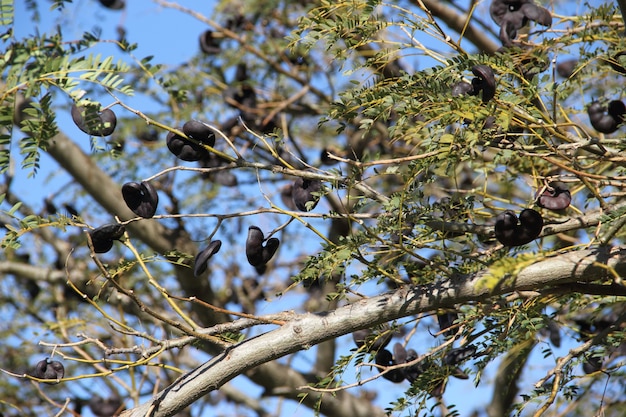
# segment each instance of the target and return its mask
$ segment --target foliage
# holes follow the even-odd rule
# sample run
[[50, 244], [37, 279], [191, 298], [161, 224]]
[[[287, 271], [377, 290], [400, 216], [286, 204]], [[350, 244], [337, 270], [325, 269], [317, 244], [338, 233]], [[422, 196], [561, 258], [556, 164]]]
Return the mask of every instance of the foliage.
[[[594, 99], [604, 105], [621, 97], [625, 63], [622, 14], [615, 4], [585, 4], [577, 14], [557, 4], [550, 29], [533, 24], [521, 30], [512, 46], [499, 48], [502, 33], [490, 18], [487, 2], [381, 1], [222, 1], [210, 16], [164, 0], [154, 0], [164, 14], [202, 24], [204, 45], [187, 63], [161, 63], [153, 56], [138, 57], [131, 29], [118, 28], [116, 40], [105, 28], [91, 26], [74, 40], [64, 25], [19, 36], [14, 2], [2, 0], [0, 7], [1, 36], [0, 145], [2, 248], [3, 335], [7, 341], [0, 411], [4, 415], [52, 415], [72, 407], [74, 415], [103, 408], [106, 401], [138, 414], [156, 393], [177, 395], [169, 387], [215, 356], [242, 351], [248, 342], [316, 313], [321, 317], [342, 313], [339, 308], [413, 291], [425, 299], [389, 316], [393, 319], [346, 317], [342, 329], [304, 329], [319, 336], [314, 351], [306, 342], [281, 355], [264, 358], [239, 372], [263, 392], [257, 395], [238, 380], [209, 381], [211, 396], [199, 390], [186, 415], [218, 414], [235, 402], [241, 415], [282, 415], [282, 399], [323, 415], [470, 415], [459, 390], [491, 389], [492, 396], [475, 415], [619, 415], [623, 414], [624, 311], [624, 127], [603, 135], [591, 126], [586, 110]], [[530, 243], [506, 248], [494, 236], [500, 213], [535, 208], [545, 222], [541, 235]], [[107, 138], [85, 133], [71, 125], [71, 107], [87, 100], [94, 105], [93, 118], [113, 109], [117, 117], [115, 132]], [[159, 194], [153, 219], [135, 214], [120, 190], [130, 181], [150, 184]], [[536, 199], [557, 181], [565, 184], [572, 197], [570, 207], [556, 212], [539, 206]], [[59, 384], [43, 384], [31, 371], [45, 357], [63, 361], [66, 375]], [[28, 2], [23, 7], [35, 23], [49, 12], [61, 21], [73, 2]], [[250, 225], [262, 230], [261, 264], [250, 262]], [[311, 188], [304, 211], [294, 206], [296, 178]], [[496, 94], [489, 98], [477, 67], [493, 70]], [[95, 230], [110, 224], [112, 249], [104, 251]], [[385, 336], [392, 335], [393, 364], [380, 364]], [[189, 120], [202, 120], [214, 138], [189, 132]], [[207, 272], [194, 267], [198, 253], [209, 246]], [[182, 138], [187, 157], [167, 146], [174, 134]], [[83, 12], [116, 14], [95, 3], [81, 5]], [[528, 288], [526, 270], [545, 265], [534, 278], [538, 288]], [[372, 330], [362, 344], [348, 337], [365, 328]], [[463, 349], [472, 353], [457, 360], [450, 359]], [[560, 68], [572, 57], [570, 72]], [[457, 86], [471, 93], [452, 94]], [[589, 253], [598, 255], [588, 267]]]

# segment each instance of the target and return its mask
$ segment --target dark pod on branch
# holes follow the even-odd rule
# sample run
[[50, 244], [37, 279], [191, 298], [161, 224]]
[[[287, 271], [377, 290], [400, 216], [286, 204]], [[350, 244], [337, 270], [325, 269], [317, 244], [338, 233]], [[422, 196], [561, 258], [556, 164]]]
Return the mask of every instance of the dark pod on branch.
[[89, 407], [93, 414], [97, 417], [110, 417], [117, 416], [121, 410], [122, 406], [122, 402], [119, 398], [115, 397], [111, 397], [104, 399], [98, 395], [94, 395], [89, 401]]
[[597, 372], [601, 370], [603, 366], [603, 361], [601, 357], [590, 354], [586, 355], [582, 365], [583, 371], [587, 374], [591, 374]]
[[578, 64], [578, 59], [574, 58], [563, 61], [556, 63], [556, 71], [558, 75], [564, 78], [568, 78], [572, 75]]
[[452, 85], [451, 90], [453, 96], [471, 95], [476, 97], [482, 90], [482, 100], [484, 104], [494, 97], [496, 89], [496, 84], [495, 75], [491, 67], [484, 65], [476, 65], [472, 67], [472, 72], [476, 77], [472, 79], [471, 84], [463, 81], [458, 82]]
[[79, 217], [79, 214], [76, 208], [73, 206], [67, 203], [64, 203], [63, 206], [71, 218], [72, 217]]
[[495, 23], [501, 28], [499, 36], [504, 46], [510, 46], [513, 40], [517, 35], [517, 31], [528, 24], [530, 20], [544, 26], [551, 26], [552, 22], [552, 16], [549, 10], [537, 5], [531, 0], [493, 0], [490, 6], [490, 14]]
[[[386, 349], [380, 349], [375, 356], [375, 363], [380, 366], [385, 367], [393, 366], [399, 363], [395, 359], [391, 352]], [[397, 368], [384, 373], [383, 377], [388, 380], [395, 383], [400, 383], [405, 379], [405, 375], [402, 368]], [[400, 350], [404, 350], [401, 344], [397, 343], [395, 344], [400, 346]], [[404, 358], [406, 358], [406, 351], [404, 351]], [[384, 369], [380, 369], [380, 372], [384, 372]], [[394, 345], [394, 351], [397, 349]], [[404, 364], [404, 361], [400, 362]]]
[[166, 139], [167, 146], [171, 153], [180, 159], [186, 161], [198, 161], [208, 156], [208, 151], [200, 145], [172, 132], [169, 132]]
[[450, 366], [457, 365], [465, 361], [471, 357], [476, 354], [476, 347], [472, 345], [466, 346], [452, 349], [444, 356], [443, 361], [444, 364]]
[[488, 65], [476, 65], [472, 67], [472, 72], [476, 77], [472, 79], [472, 83], [473, 91], [469, 94], [473, 95], [477, 95], [482, 90], [482, 100], [484, 104], [493, 98], [495, 94], [496, 86], [495, 76], [493, 70]]
[[200, 48], [202, 52], [208, 55], [213, 55], [217, 54], [221, 51], [220, 44], [220, 39], [214, 36], [214, 32], [210, 30], [205, 30], [200, 36], [199, 42], [200, 44]]
[[[63, 378], [65, 373], [64, 367], [62, 363], [58, 361], [51, 361], [47, 358], [42, 360], [37, 363], [33, 372], [32, 371], [32, 376], [42, 379], [49, 379], [51, 380], [56, 379], [58, 380]], [[52, 382], [46, 382], [49, 384], [55, 384], [59, 382], [54, 381]]]
[[559, 324], [554, 320], [548, 319], [545, 327], [541, 328], [539, 333], [544, 336], [548, 336], [549, 340], [554, 346], [558, 348], [561, 344], [561, 337]]
[[128, 207], [137, 215], [144, 218], [152, 218], [156, 211], [159, 199], [156, 189], [149, 182], [143, 181], [141, 183], [133, 182], [125, 183], [122, 187], [122, 195]]
[[208, 262], [211, 257], [216, 254], [220, 250], [222, 243], [220, 240], [210, 241], [210, 244], [196, 255], [194, 265], [194, 276], [198, 277], [204, 272], [205, 272], [208, 266]]
[[297, 210], [297, 207], [296, 207], [292, 197], [293, 183], [289, 183], [284, 186], [280, 189], [280, 196], [283, 203], [289, 210], [293, 210], [293, 211]]
[[587, 110], [591, 124], [599, 132], [609, 134], [615, 132], [624, 120], [624, 115], [626, 115], [626, 107], [622, 101], [618, 100], [613, 100], [608, 104], [608, 108], [602, 106], [599, 102], [595, 101], [591, 103]]
[[473, 90], [473, 86], [471, 84], [464, 81], [460, 81], [454, 84], [453, 84], [451, 88], [452, 96], [455, 97], [466, 95], [472, 95]]
[[495, 236], [499, 242], [506, 246], [520, 246], [531, 242], [539, 236], [543, 227], [543, 218], [537, 211], [530, 209], [525, 209], [520, 213], [519, 220], [513, 211], [508, 210], [498, 215], [496, 219], [495, 228]]
[[559, 182], [551, 182], [544, 190], [539, 192], [537, 196], [536, 202], [539, 207], [545, 208], [551, 210], [562, 210], [568, 207], [571, 202], [571, 194], [564, 184]]
[[183, 125], [182, 129], [183, 133], [189, 137], [205, 145], [212, 147], [215, 145], [215, 135], [213, 130], [206, 124], [202, 122], [195, 120], [190, 120]]
[[125, 6], [125, 1], [123, 0], [99, 0], [102, 6], [112, 10], [120, 10], [124, 8]]
[[458, 320], [458, 313], [454, 312], [446, 312], [437, 314], [437, 318], [440, 329], [440, 331], [443, 331], [445, 336], [453, 336], [455, 332], [455, 329], [450, 329], [454, 324], [455, 321]]
[[[404, 368], [403, 368], [406, 379], [411, 383], [415, 381], [423, 371], [421, 364], [415, 364]], [[409, 363], [415, 360], [419, 357], [418, 356], [417, 352], [413, 349], [408, 349], [407, 351], [405, 363]]]
[[80, 130], [90, 135], [103, 137], [111, 135], [115, 129], [117, 121], [115, 113], [111, 110], [107, 109], [100, 111], [99, 106], [92, 104], [81, 106], [73, 104], [71, 108], [71, 115], [74, 122]]
[[384, 331], [379, 334], [375, 334], [371, 329], [361, 329], [352, 333], [353, 342], [354, 341], [358, 348], [365, 347], [368, 352], [374, 352], [379, 350], [387, 346], [390, 341], [392, 337], [392, 333], [389, 331]]
[[293, 202], [297, 209], [301, 211], [310, 211], [314, 209], [319, 200], [319, 195], [316, 194], [322, 190], [322, 184], [320, 180], [309, 179], [298, 177], [293, 184], [291, 192]]
[[264, 243], [265, 238], [263, 232], [257, 226], [249, 226], [248, 235], [246, 242], [246, 254], [248, 262], [257, 269], [257, 272], [264, 271], [264, 269], [260, 269], [273, 257], [280, 243], [279, 239], [275, 238], [270, 238]]
[[229, 86], [223, 93], [227, 103], [231, 106], [242, 110], [242, 117], [245, 119], [251, 119], [253, 116], [250, 110], [257, 108], [257, 98], [255, 90], [249, 83], [249, 78], [247, 72], [247, 66], [244, 62], [237, 65], [235, 77], [236, 84]]
[[109, 251], [113, 245], [113, 241], [121, 238], [125, 232], [125, 228], [122, 224], [115, 223], [104, 225], [92, 230], [89, 232], [94, 250], [95, 253], [104, 253]]

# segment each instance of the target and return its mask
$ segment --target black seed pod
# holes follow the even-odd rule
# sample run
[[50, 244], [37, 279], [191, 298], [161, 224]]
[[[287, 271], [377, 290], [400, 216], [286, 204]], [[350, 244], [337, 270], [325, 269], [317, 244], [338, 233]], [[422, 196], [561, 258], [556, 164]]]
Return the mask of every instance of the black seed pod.
[[539, 24], [545, 26], [551, 26], [552, 22], [552, 16], [549, 10], [537, 5], [531, 0], [492, 0], [490, 7], [490, 13], [492, 18], [501, 29], [499, 35], [500, 39], [505, 47], [511, 45], [512, 41], [517, 35], [517, 31], [528, 24], [529, 21], [534, 21]]
[[602, 360], [600, 357], [596, 356], [588, 355], [589, 356], [585, 356], [585, 359], [582, 366], [583, 370], [586, 374], [590, 374], [598, 371], [602, 369]]
[[571, 194], [564, 184], [559, 182], [551, 182], [544, 190], [538, 193], [536, 202], [539, 207], [545, 208], [551, 210], [562, 210], [568, 207], [571, 202]]
[[199, 121], [195, 120], [190, 120], [183, 125], [182, 129], [183, 133], [199, 142], [200, 142], [211, 147], [213, 147], [215, 143], [215, 135], [213, 130], [207, 125]]
[[114, 239], [115, 241], [122, 237], [125, 231], [125, 227], [121, 224], [113, 223], [104, 225], [89, 232], [94, 250], [97, 253], [103, 253], [107, 252], [112, 248]]
[[208, 157], [209, 152], [201, 146], [187, 139], [172, 132], [169, 132], [166, 139], [167, 146], [171, 153], [180, 159], [186, 161], [198, 161], [204, 158]]
[[496, 89], [496, 84], [494, 72], [488, 65], [476, 65], [472, 67], [472, 72], [476, 77], [472, 79], [472, 83], [473, 91], [472, 95], [477, 95], [479, 91], [482, 91], [482, 100], [484, 104], [494, 97]]
[[463, 362], [472, 356], [476, 353], [476, 347], [472, 345], [468, 345], [468, 346], [451, 349], [443, 358], [443, 363], [448, 366], [457, 365]]
[[221, 51], [220, 44], [220, 40], [214, 36], [214, 32], [210, 30], [207, 30], [201, 34], [199, 39], [200, 47], [201, 51], [208, 55], [212, 55], [217, 54]]
[[322, 188], [322, 183], [318, 180], [312, 180], [299, 177], [294, 182], [291, 190], [293, 203], [299, 211], [310, 211], [314, 209], [319, 200], [319, 196], [313, 194], [320, 192]]
[[[423, 371], [420, 366], [420, 364], [417, 364], [403, 368], [406, 379], [411, 383], [415, 381]], [[407, 352], [406, 361], [404, 362], [408, 363], [418, 358], [418, 355], [416, 351], [412, 349], [408, 349]]]
[[[64, 376], [64, 367], [62, 363], [58, 361], [51, 361], [47, 358], [37, 363], [33, 372], [32, 376], [42, 379], [62, 379]], [[46, 382], [52, 385], [59, 382], [53, 381], [55, 382]]]
[[116, 397], [112, 397], [104, 399], [98, 395], [94, 395], [89, 401], [89, 407], [94, 415], [97, 417], [110, 417], [118, 415], [122, 407], [122, 403], [120, 399]]
[[263, 246], [264, 238], [263, 232], [257, 226], [249, 226], [248, 236], [246, 242], [246, 254], [249, 264], [255, 267], [260, 267], [266, 264], [274, 255], [280, 243], [280, 241], [276, 238], [270, 238]]
[[508, 210], [497, 216], [495, 226], [495, 236], [504, 246], [518, 246], [526, 244], [537, 238], [540, 234], [543, 227], [543, 220], [541, 216], [537, 211], [530, 209], [525, 209], [520, 214], [518, 224], [518, 219], [512, 211]]
[[105, 7], [112, 10], [120, 10], [124, 8], [125, 6], [125, 1], [123, 0], [99, 0], [100, 3]]
[[197, 277], [203, 273], [207, 269], [208, 265], [207, 263], [210, 258], [220, 250], [222, 242], [220, 240], [210, 241], [210, 243], [208, 246], [196, 255], [194, 265], [194, 275]]
[[437, 318], [439, 326], [441, 331], [444, 331], [444, 335], [449, 336], [453, 336], [456, 330], [446, 330], [454, 325], [454, 321], [458, 319], [458, 313], [454, 312], [444, 312], [446, 313], [437, 314]]
[[392, 337], [392, 333], [389, 331], [382, 332], [380, 335], [374, 336], [371, 329], [362, 329], [356, 331], [352, 333], [353, 340], [359, 348], [365, 345], [369, 341], [373, 342], [368, 346], [366, 346], [368, 352], [373, 352], [377, 351], [382, 348], [386, 347], [390, 341]]
[[156, 189], [148, 182], [142, 181], [141, 183], [133, 182], [125, 183], [122, 187], [122, 195], [128, 207], [137, 215], [144, 218], [152, 218], [156, 211], [159, 199]]
[[569, 78], [573, 73], [578, 63], [578, 59], [570, 59], [557, 63], [556, 67], [556, 71], [558, 75], [564, 78]]
[[100, 112], [98, 108], [94, 105], [78, 106], [73, 103], [71, 110], [71, 115], [74, 122], [81, 131], [93, 136], [109, 136], [114, 132], [117, 120], [114, 112], [110, 109], [106, 109]]
[[624, 115], [626, 115], [626, 107], [622, 101], [614, 100], [609, 103], [608, 109], [596, 101], [592, 102], [587, 110], [591, 124], [599, 132], [609, 134], [614, 132], [618, 129], [619, 125], [623, 123], [624, 119]]
[[467, 94], [471, 95], [471, 93], [473, 93], [473, 89], [474, 90], [472, 85], [464, 81], [460, 81], [452, 85], [451, 89], [452, 95], [453, 97], [462, 96]]
[[[392, 353], [385, 349], [381, 349], [376, 353], [375, 358], [375, 364], [386, 367], [396, 365]], [[402, 382], [405, 378], [404, 371], [400, 368], [389, 371], [383, 374], [383, 377], [391, 382], [398, 383]], [[380, 369], [380, 373], [384, 371], [384, 369]]]

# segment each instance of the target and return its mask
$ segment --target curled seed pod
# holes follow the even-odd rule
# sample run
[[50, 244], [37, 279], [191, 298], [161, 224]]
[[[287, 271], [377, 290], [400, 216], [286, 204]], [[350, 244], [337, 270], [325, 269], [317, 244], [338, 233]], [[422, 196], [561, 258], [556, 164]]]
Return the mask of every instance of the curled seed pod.
[[44, 205], [45, 209], [48, 214], [53, 215], [57, 213], [57, 208], [56, 206], [50, 198], [45, 198], [44, 201]]
[[472, 345], [468, 345], [468, 346], [451, 349], [443, 358], [443, 364], [450, 366], [457, 365], [463, 362], [472, 356], [476, 353], [476, 347]]
[[301, 211], [310, 211], [314, 209], [319, 200], [319, 196], [314, 194], [321, 191], [322, 187], [321, 181], [298, 177], [294, 182], [292, 188], [292, 200], [297, 209]]
[[[376, 353], [375, 358], [375, 364], [385, 367], [396, 365], [396, 363], [391, 352], [385, 349], [381, 349]], [[398, 383], [402, 382], [405, 378], [403, 370], [400, 368], [396, 369], [393, 369], [383, 374], [383, 377], [391, 382]], [[380, 373], [384, 371], [383, 369], [380, 369]]]
[[539, 24], [547, 27], [551, 26], [552, 22], [552, 16], [549, 10], [543, 7], [537, 5], [532, 2], [528, 1], [521, 5], [520, 10], [526, 18]]
[[194, 267], [194, 276], [198, 277], [204, 272], [205, 272], [208, 266], [207, 262], [210, 258], [220, 250], [222, 243], [220, 240], [216, 240], [210, 242], [208, 246], [197, 254], [195, 258]]
[[[420, 368], [420, 364], [416, 364], [403, 368], [405, 377], [411, 384], [420, 376], [418, 375], [424, 371]], [[418, 355], [416, 351], [412, 349], [408, 349], [406, 358], [405, 363], [411, 362], [417, 359]]]
[[[247, 82], [249, 79], [247, 71], [247, 65], [244, 63], [239, 63], [236, 69], [235, 80], [238, 84], [230, 86], [223, 92], [224, 97], [228, 105], [240, 109], [247, 110], [256, 108], [257, 102], [256, 92], [252, 86]], [[247, 116], [247, 111], [245, 114], [241, 116]]]
[[[47, 358], [42, 360], [37, 363], [33, 372], [32, 376], [42, 379], [62, 379], [64, 376], [64, 367], [62, 363], [58, 361], [51, 361]], [[51, 385], [59, 383], [57, 380], [52, 382], [45, 382]]]
[[455, 97], [462, 96], [467, 94], [471, 95], [472, 94], [474, 89], [472, 85], [471, 84], [464, 81], [460, 81], [452, 85], [451, 90], [452, 96]]
[[183, 137], [172, 132], [169, 132], [166, 139], [167, 146], [171, 153], [180, 159], [186, 161], [198, 161], [208, 156], [209, 152], [201, 146]]
[[591, 355], [586, 355], [582, 365], [583, 371], [587, 374], [591, 374], [601, 370], [602, 368], [602, 360], [600, 357]]
[[206, 30], [201, 34], [199, 39], [200, 47], [202, 52], [208, 55], [214, 55], [220, 53], [221, 50], [220, 45], [220, 40], [214, 36], [214, 32], [210, 30]]
[[407, 358], [407, 352], [403, 345], [400, 343], [396, 342], [393, 347], [393, 355], [395, 363], [400, 364], [405, 363]]
[[624, 120], [624, 115], [626, 115], [626, 107], [622, 101], [618, 100], [609, 102], [608, 109], [601, 105], [599, 102], [595, 101], [591, 103], [587, 110], [591, 124], [599, 132], [609, 134], [615, 132]]
[[125, 183], [122, 187], [122, 196], [128, 207], [137, 215], [144, 218], [152, 218], [156, 211], [159, 201], [157, 192], [153, 185], [145, 181], [140, 182], [142, 183], [132, 182]]
[[326, 148], [322, 149], [320, 156], [320, 160], [323, 165], [331, 166], [336, 164], [340, 162], [339, 161], [330, 157], [331, 153], [333, 155], [340, 155], [343, 153], [339, 149], [332, 147], [328, 148]]
[[494, 72], [488, 65], [476, 65], [472, 67], [472, 72], [476, 77], [472, 79], [472, 86], [473, 90], [472, 95], [477, 95], [479, 91], [482, 91], [482, 100], [484, 104], [494, 97], [496, 89], [496, 84]]
[[560, 328], [557, 322], [553, 320], [549, 320], [547, 324], [547, 330], [549, 334], [549, 339], [552, 344], [556, 347], [559, 348], [561, 344], [561, 339]]
[[277, 238], [271, 238], [263, 245], [265, 239], [262, 231], [257, 226], [249, 226], [248, 235], [246, 242], [246, 255], [249, 263], [256, 268], [266, 264], [274, 255], [280, 243]]
[[153, 129], [147, 129], [141, 131], [137, 134], [137, 138], [142, 141], [148, 143], [152, 143], [158, 141], [159, 137], [159, 134], [157, 130]]
[[81, 131], [93, 136], [109, 136], [114, 132], [117, 121], [115, 113], [111, 109], [106, 109], [102, 111], [95, 105], [78, 106], [74, 103], [71, 108], [71, 115], [74, 122]]
[[283, 203], [288, 209], [293, 210], [297, 210], [297, 206], [296, 208], [294, 201], [293, 203], [292, 192], [293, 184], [291, 183], [282, 187], [280, 191], [280, 196]]
[[92, 230], [89, 232], [94, 250], [95, 253], [104, 253], [109, 251], [113, 245], [113, 241], [121, 238], [125, 232], [125, 228], [122, 224], [113, 223], [104, 225]]
[[578, 63], [578, 59], [574, 58], [557, 63], [556, 67], [556, 71], [558, 75], [564, 78], [570, 78], [574, 71]]
[[375, 334], [371, 329], [362, 329], [356, 331], [352, 333], [352, 338], [356, 345], [360, 348], [365, 345], [367, 352], [372, 352], [380, 350], [388, 345], [392, 337], [392, 333], [389, 331], [384, 331], [379, 334]]
[[507, 24], [511, 25], [516, 31], [527, 25], [529, 21], [534, 21], [539, 24], [545, 26], [551, 26], [552, 22], [552, 14], [546, 9], [537, 5], [531, 0], [493, 0], [490, 5], [490, 14], [495, 23], [501, 27]]
[[568, 207], [571, 202], [571, 194], [564, 184], [559, 182], [550, 182], [545, 189], [537, 194], [536, 202], [539, 207], [545, 208], [551, 210], [562, 210]]
[[89, 401], [89, 407], [93, 414], [97, 417], [110, 417], [118, 415], [119, 412], [122, 407], [122, 403], [120, 399], [116, 397], [111, 397], [104, 399], [98, 395], [94, 395]]
[[71, 217], [79, 217], [79, 214], [75, 207], [67, 203], [64, 203], [63, 206], [67, 212], [70, 216]]
[[507, 246], [518, 246], [526, 244], [537, 238], [540, 234], [543, 227], [543, 219], [537, 211], [530, 209], [524, 209], [520, 214], [518, 223], [518, 218], [512, 211], [508, 210], [497, 216], [495, 226], [495, 235], [498, 241]]
[[437, 318], [439, 326], [441, 331], [444, 331], [444, 335], [449, 337], [455, 335], [455, 330], [446, 330], [453, 326], [455, 321], [459, 319], [458, 313], [454, 312], [445, 312], [440, 314], [437, 314]]
[[183, 125], [182, 129], [183, 133], [199, 142], [209, 146], [213, 147], [215, 143], [215, 134], [213, 130], [206, 124], [196, 120], [190, 120]]
[[469, 379], [469, 375], [462, 370], [461, 368], [457, 367], [456, 367], [451, 370], [451, 374], [450, 375], [456, 378], [461, 379], [465, 379], [463, 380]]
[[112, 10], [120, 10], [124, 8], [125, 6], [125, 1], [123, 0], [99, 0], [100, 4], [105, 7]]

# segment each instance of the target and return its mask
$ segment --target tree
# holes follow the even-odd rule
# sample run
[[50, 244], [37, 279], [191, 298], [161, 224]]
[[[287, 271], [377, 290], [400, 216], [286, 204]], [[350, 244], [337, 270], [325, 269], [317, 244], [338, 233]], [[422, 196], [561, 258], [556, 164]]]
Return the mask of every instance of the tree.
[[[207, 25], [191, 42], [199, 42], [199, 52], [183, 65], [168, 66], [138, 54], [131, 26], [117, 28], [116, 40], [97, 27], [75, 40], [67, 26], [17, 37], [13, 1], [1, 1], [3, 29], [1, 135], [3, 253], [1, 257], [4, 349], [1, 408], [3, 415], [213, 415], [226, 402], [239, 415], [280, 415], [283, 401], [326, 416], [458, 415], [471, 413], [459, 391], [488, 387], [493, 394], [474, 415], [619, 416], [624, 414], [625, 245], [626, 190], [623, 87], [626, 64], [623, 16], [614, 4], [584, 4], [574, 15], [570, 5], [519, 0], [467, 1], [223, 1], [209, 15], [166, 0], [154, 0], [163, 13]], [[33, 23], [49, 12], [63, 18], [80, 8], [81, 18], [93, 22], [100, 13], [123, 13], [131, 21], [124, 2], [30, 2], [25, 6]]]

